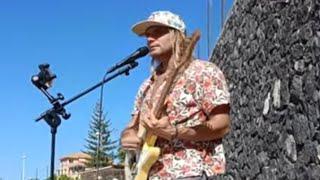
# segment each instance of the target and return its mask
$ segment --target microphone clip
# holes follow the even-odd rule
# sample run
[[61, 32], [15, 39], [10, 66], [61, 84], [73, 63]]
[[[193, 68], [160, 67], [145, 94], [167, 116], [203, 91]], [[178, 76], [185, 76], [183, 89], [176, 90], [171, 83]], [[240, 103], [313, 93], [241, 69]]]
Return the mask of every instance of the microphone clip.
[[139, 58], [146, 56], [149, 52], [149, 51], [148, 47], [144, 46], [139, 48], [138, 49], [127, 57], [122, 60], [107, 70], [106, 74], [109, 74], [118, 69], [126, 65], [133, 63]]
[[63, 119], [67, 119], [70, 117], [70, 113], [67, 113], [64, 107], [60, 102], [60, 101], [64, 100], [64, 98], [63, 94], [59, 93], [58, 92], [56, 97], [52, 96], [48, 91], [48, 89], [52, 87], [53, 83], [53, 81], [57, 76], [49, 69], [50, 65], [46, 63], [42, 64], [41, 63], [38, 67], [41, 71], [37, 74], [32, 76], [31, 79], [32, 83], [47, 97], [49, 101], [53, 106], [52, 108], [44, 113], [38, 118], [35, 120], [38, 121], [42, 119], [45, 119], [47, 123], [51, 125], [56, 123], [50, 122], [47, 120], [51, 118], [52, 121], [57, 122], [58, 120], [58, 115], [62, 115]]

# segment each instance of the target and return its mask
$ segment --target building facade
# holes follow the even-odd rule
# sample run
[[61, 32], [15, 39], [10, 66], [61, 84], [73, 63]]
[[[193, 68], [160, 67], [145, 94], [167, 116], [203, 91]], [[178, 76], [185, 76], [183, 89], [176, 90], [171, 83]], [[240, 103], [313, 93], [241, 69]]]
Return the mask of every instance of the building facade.
[[80, 173], [84, 171], [85, 171], [86, 166], [85, 163], [91, 158], [90, 155], [80, 152], [76, 153], [74, 153], [67, 156], [61, 158], [60, 161], [60, 167], [58, 171], [58, 176], [65, 175], [76, 179], [80, 179]]

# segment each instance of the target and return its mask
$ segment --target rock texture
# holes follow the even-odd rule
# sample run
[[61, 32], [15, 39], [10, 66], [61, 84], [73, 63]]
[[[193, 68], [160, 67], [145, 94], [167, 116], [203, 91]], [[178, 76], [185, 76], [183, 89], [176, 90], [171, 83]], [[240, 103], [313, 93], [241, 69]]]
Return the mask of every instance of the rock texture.
[[290, 179], [320, 179], [320, 0], [235, 0], [233, 7], [225, 24], [220, 38], [213, 52], [211, 61], [216, 63], [224, 72], [228, 81], [231, 94], [231, 108], [232, 128], [224, 141], [227, 157], [227, 174], [217, 179], [259, 179], [263, 180]]

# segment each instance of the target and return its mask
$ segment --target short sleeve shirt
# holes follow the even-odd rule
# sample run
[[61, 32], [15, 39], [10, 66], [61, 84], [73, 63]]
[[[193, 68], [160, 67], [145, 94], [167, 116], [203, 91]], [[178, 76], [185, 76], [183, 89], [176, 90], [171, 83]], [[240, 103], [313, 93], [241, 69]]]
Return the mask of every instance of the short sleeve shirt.
[[[209, 115], [216, 106], [224, 104], [229, 104], [230, 98], [226, 81], [224, 76], [220, 69], [213, 63], [199, 60], [194, 60], [188, 67], [182, 75], [178, 77], [167, 97], [167, 107], [166, 112], [171, 123], [178, 127], [194, 127], [208, 120]], [[209, 176], [225, 173], [225, 156], [223, 147], [221, 140], [207, 141], [189, 141], [177, 139], [170, 142], [159, 137], [155, 145], [161, 148], [161, 153], [159, 159], [152, 167], [149, 173], [149, 179], [167, 179], [180, 178], [194, 176], [201, 176], [204, 171]], [[149, 112], [148, 104], [156, 102], [152, 96], [153, 86], [153, 82], [150, 77], [143, 83], [138, 92], [133, 110], [133, 114], [139, 114], [140, 118], [144, 118]], [[159, 89], [163, 88], [162, 84]]]

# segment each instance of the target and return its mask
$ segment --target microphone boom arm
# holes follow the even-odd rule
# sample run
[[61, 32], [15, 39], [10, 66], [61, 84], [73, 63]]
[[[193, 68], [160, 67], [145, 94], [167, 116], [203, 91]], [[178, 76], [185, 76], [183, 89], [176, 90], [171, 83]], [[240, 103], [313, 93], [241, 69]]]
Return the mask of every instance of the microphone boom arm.
[[[42, 119], [46, 117], [47, 112], [53, 112], [53, 111], [59, 114], [65, 114], [62, 112], [65, 112], [64, 107], [74, 101], [85, 95], [109, 81], [122, 74], [128, 75], [130, 70], [133, 69], [138, 66], [138, 62], [134, 61], [129, 64], [125, 65], [124, 67], [120, 69], [115, 73], [109, 77], [107, 78], [105, 78], [100, 82], [85, 90], [77, 95], [76, 95], [68, 100], [67, 100], [64, 102], [60, 103], [56, 101], [57, 104], [53, 104], [54, 106], [50, 109], [47, 110], [43, 113], [35, 120], [36, 122], [41, 120]], [[65, 118], [63, 119], [68, 119], [66, 118]]]

